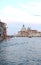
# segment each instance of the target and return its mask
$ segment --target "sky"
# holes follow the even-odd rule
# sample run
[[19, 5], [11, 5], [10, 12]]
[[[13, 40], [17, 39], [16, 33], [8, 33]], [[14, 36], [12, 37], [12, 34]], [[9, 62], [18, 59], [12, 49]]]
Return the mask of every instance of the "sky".
[[13, 34], [19, 30], [22, 26], [24, 23], [26, 27], [26, 29], [29, 25], [34, 29], [36, 29], [41, 30], [41, 0], [0, 0], [0, 17], [1, 21], [7, 23], [7, 33], [9, 34]]

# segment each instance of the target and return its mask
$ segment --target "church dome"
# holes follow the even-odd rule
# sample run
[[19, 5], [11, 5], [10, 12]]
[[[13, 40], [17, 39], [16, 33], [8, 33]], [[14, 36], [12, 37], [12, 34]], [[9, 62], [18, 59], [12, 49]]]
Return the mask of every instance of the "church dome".
[[24, 25], [23, 25], [21, 29], [21, 31], [26, 31], [26, 29]]
[[31, 27], [28, 27], [27, 30], [31, 30]]

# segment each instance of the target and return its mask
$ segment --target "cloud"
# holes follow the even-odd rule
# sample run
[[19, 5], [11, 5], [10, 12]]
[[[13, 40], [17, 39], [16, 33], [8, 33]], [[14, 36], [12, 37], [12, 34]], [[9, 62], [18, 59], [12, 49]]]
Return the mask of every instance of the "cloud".
[[33, 16], [37, 16], [41, 17], [41, 15], [35, 15]]
[[1, 14], [2, 16], [1, 18], [2, 20], [13, 21], [17, 22], [22, 21], [20, 22], [24, 21], [23, 22], [25, 21], [26, 23], [27, 19], [27, 17], [29, 21], [30, 15], [29, 16], [28, 12], [20, 10], [20, 9], [12, 7], [8, 6], [10, 7], [6, 7], [1, 10]]
[[30, 2], [27, 4], [20, 4], [20, 8], [21, 7], [27, 10], [28, 11], [30, 12], [28, 13], [34, 14], [38, 15], [36, 14], [41, 15], [41, 2]]
[[[15, 22], [15, 23], [19, 22], [28, 23], [32, 23], [41, 24], [41, 15], [40, 17], [41, 13], [41, 2], [30, 2], [27, 4], [20, 4], [20, 8], [10, 7], [12, 6], [7, 6], [0, 10], [0, 14], [1, 13], [0, 17], [2, 20], [3, 21], [7, 22], [5, 23], [11, 22]], [[38, 16], [33, 16], [35, 15], [40, 15]]]
[[2, 19], [11, 20], [15, 19], [16, 16], [17, 18], [20, 14], [18, 13], [20, 12], [19, 9], [8, 6], [6, 7], [4, 7], [1, 11]]

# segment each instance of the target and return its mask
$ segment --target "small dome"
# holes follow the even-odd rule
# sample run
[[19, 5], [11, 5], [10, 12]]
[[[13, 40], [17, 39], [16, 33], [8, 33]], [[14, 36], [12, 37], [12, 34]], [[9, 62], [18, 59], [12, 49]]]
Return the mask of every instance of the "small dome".
[[31, 27], [28, 27], [27, 30], [31, 30]]

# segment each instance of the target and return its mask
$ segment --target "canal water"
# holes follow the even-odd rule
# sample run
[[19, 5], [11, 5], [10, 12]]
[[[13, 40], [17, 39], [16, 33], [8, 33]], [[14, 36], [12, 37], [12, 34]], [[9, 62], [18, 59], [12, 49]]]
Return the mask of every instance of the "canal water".
[[17, 38], [13, 38], [6, 40], [5, 40], [1, 42], [0, 43], [0, 65], [41, 65], [41, 37], [34, 37], [30, 38], [26, 37], [17, 37], [19, 38], [15, 37]]

